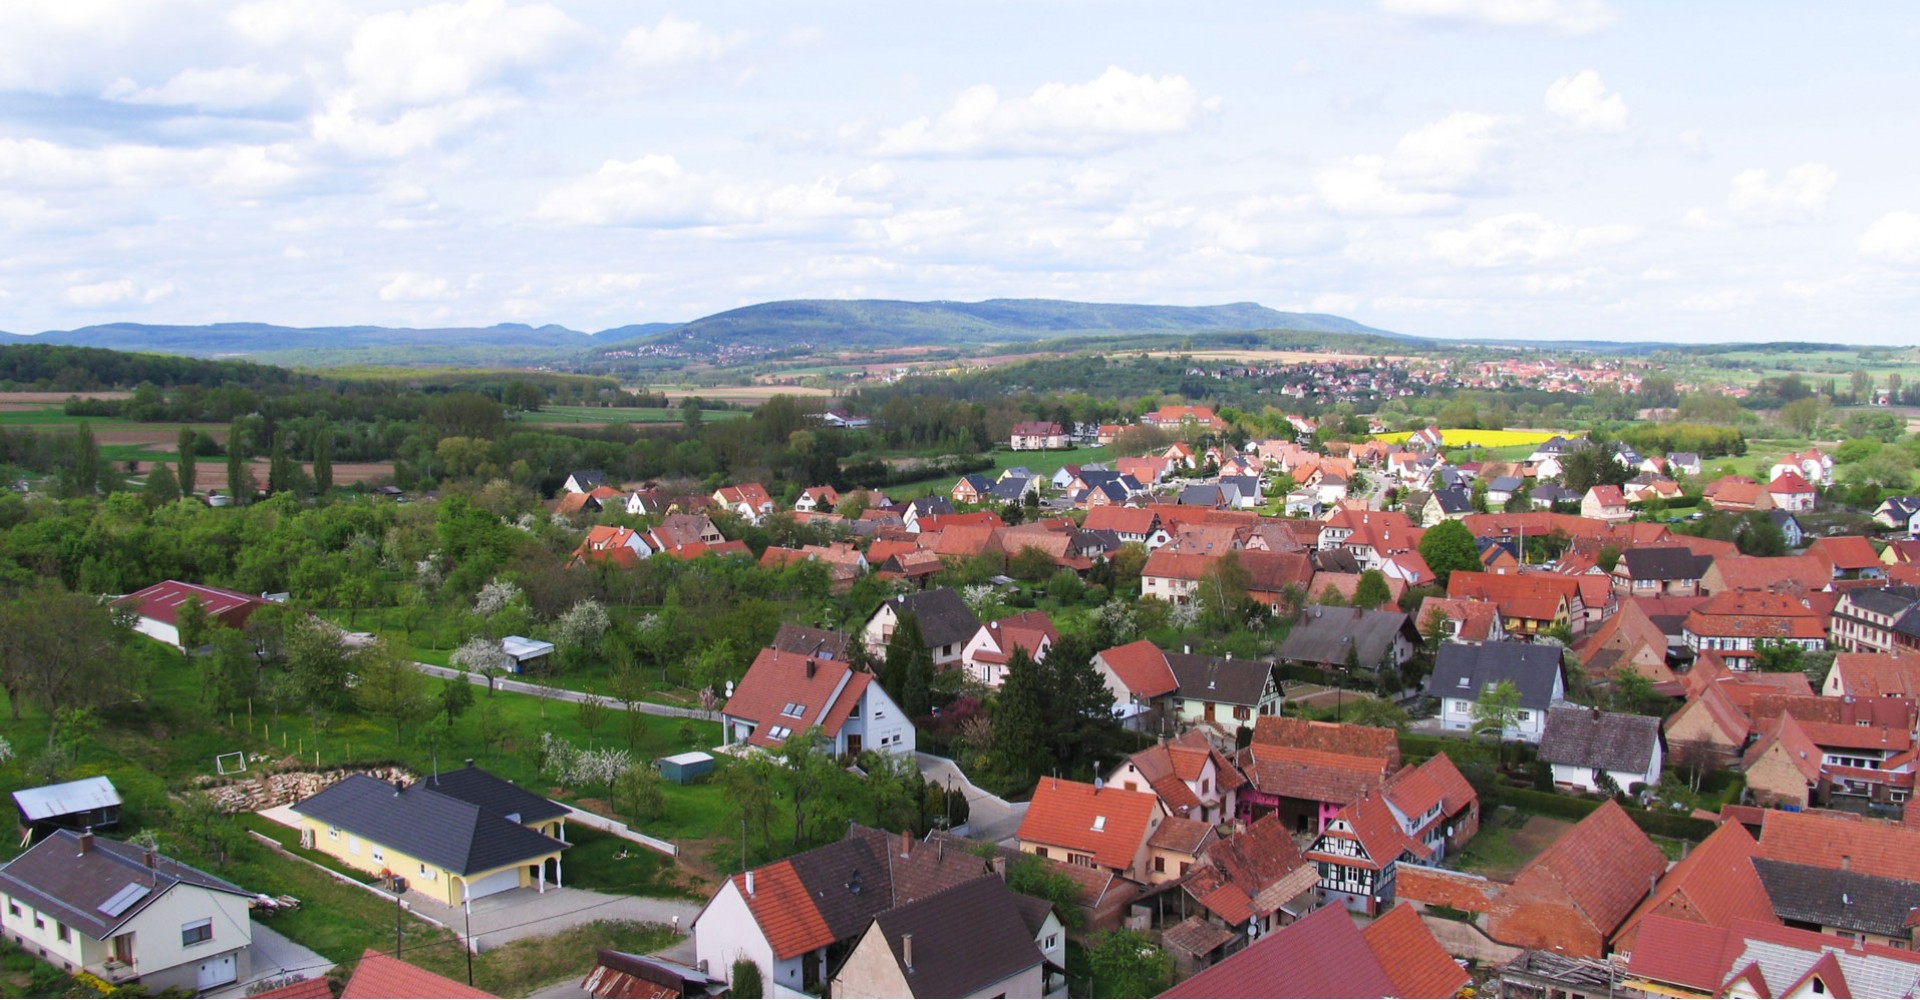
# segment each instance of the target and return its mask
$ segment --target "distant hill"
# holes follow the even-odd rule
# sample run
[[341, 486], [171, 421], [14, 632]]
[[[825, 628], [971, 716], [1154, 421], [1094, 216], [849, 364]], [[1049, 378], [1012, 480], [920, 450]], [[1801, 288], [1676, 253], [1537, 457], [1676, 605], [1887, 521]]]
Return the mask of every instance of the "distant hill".
[[764, 303], [718, 313], [639, 340], [594, 346], [596, 353], [650, 345], [677, 346], [697, 352], [733, 349], [784, 350], [803, 345], [816, 349], [867, 348], [895, 346], [964, 346], [1120, 334], [1185, 334], [1230, 331], [1287, 330], [1313, 333], [1377, 335], [1414, 341], [1337, 316], [1280, 312], [1254, 303], [1196, 307], [1088, 303], [1035, 299], [997, 299], [977, 302], [866, 300], [793, 300]]
[[255, 355], [292, 350], [329, 350], [381, 348], [401, 346], [439, 346], [541, 347], [562, 351], [582, 351], [594, 343], [591, 335], [554, 325], [538, 327], [509, 323], [492, 326], [418, 329], [357, 326], [299, 328], [260, 323], [226, 323], [191, 326], [114, 323], [8, 339], [12, 343], [44, 343], [199, 356]]

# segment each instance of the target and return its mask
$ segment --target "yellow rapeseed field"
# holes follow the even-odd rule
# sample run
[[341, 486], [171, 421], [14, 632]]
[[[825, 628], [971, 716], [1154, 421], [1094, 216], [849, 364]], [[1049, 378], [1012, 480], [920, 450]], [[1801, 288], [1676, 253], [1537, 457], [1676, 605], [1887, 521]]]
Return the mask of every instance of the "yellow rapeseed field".
[[[1532, 445], [1544, 442], [1559, 432], [1544, 430], [1496, 430], [1484, 429], [1440, 428], [1445, 447], [1481, 447], [1494, 448], [1518, 445]], [[1411, 436], [1411, 432], [1396, 432], [1373, 435], [1376, 440], [1391, 442], [1403, 442]]]

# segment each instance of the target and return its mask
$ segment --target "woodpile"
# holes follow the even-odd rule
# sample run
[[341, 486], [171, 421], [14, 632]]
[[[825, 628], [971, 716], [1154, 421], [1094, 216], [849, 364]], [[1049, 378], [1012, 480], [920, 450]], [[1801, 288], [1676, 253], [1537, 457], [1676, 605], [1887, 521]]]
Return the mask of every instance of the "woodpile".
[[229, 814], [257, 811], [300, 801], [353, 774], [364, 774], [386, 781], [398, 780], [410, 784], [416, 780], [416, 774], [399, 765], [369, 765], [345, 767], [320, 771], [304, 770], [276, 770], [234, 780], [203, 776], [198, 780], [219, 811]]

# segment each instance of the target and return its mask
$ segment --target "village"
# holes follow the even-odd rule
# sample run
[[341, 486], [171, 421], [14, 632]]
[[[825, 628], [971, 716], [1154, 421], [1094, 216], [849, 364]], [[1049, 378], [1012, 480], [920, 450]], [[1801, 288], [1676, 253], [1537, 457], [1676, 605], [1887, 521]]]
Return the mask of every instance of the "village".
[[[368, 766], [347, 758], [321, 774], [247, 774], [248, 754], [224, 756], [211, 787], [226, 809], [261, 817], [253, 837], [446, 929], [468, 955], [614, 906], [670, 928], [651, 952], [602, 949], [571, 993], [602, 996], [1900, 995], [1919, 985], [1920, 818], [1907, 822], [1920, 752], [1920, 497], [1898, 496], [1835, 521], [1834, 459], [1815, 446], [1781, 456], [1761, 478], [1711, 472], [1698, 454], [1645, 455], [1623, 444], [1542, 432], [1529, 445], [1428, 427], [1316, 445], [1317, 424], [1299, 416], [1294, 439], [1243, 441], [1209, 406], [1164, 406], [1137, 421], [1178, 440], [1148, 453], [1075, 464], [1074, 445], [1111, 446], [1129, 427], [1013, 426], [1006, 448], [1051, 463], [959, 478], [943, 493], [896, 501], [879, 491], [810, 486], [785, 510], [759, 482], [704, 494], [648, 483], [614, 486], [593, 469], [568, 475], [549, 515], [584, 532], [568, 560], [572, 573], [638, 574], [653, 561], [739, 561], [743, 573], [805, 570], [832, 594], [882, 594], [845, 627], [786, 622], [735, 680], [702, 688], [697, 706], [603, 697], [547, 675], [570, 650], [562, 635], [509, 634], [469, 642], [450, 664], [401, 661], [399, 674], [442, 677], [447, 690], [573, 702], [587, 722], [606, 711], [683, 717], [679, 746], [605, 778], [616, 804], [622, 788], [714, 789], [736, 772], [791, 799], [797, 845], [805, 773], [838, 760], [867, 793], [912, 774], [918, 820], [851, 816], [788, 856], [761, 844], [685, 902], [573, 889], [584, 835], [674, 863], [684, 848], [658, 828], [569, 804], [466, 760]], [[21, 789], [13, 795], [30, 848], [0, 869], [6, 940], [66, 971], [123, 984], [245, 996], [328, 996], [327, 962], [265, 928], [313, 902], [259, 890], [164, 855], [150, 833], [115, 828], [121, 797], [105, 776]], [[117, 600], [134, 629], [154, 645], [215, 656], [220, 634], [285, 614], [287, 598], [165, 580]], [[469, 984], [370, 950], [340, 995], [483, 996]], [[561, 787], [587, 782], [594, 753], [548, 753]], [[331, 644], [378, 648], [389, 638], [328, 625]], [[766, 527], [795, 525], [822, 542], [769, 544]], [[738, 861], [768, 813], [739, 812]], [[1705, 518], [1733, 524], [1731, 541], [1686, 530]], [[1077, 747], [1057, 747], [1040, 729], [1079, 732]]]

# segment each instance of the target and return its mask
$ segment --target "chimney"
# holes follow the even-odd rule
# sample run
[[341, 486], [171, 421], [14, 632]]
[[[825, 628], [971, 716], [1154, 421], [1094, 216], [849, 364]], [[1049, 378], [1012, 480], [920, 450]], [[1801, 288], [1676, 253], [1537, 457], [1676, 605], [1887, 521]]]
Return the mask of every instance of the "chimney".
[[745, 874], [744, 878], [745, 884], [745, 890], [748, 897], [751, 898], [755, 895], [755, 872], [749, 869]]
[[913, 842], [913, 836], [910, 830], [901, 832], [901, 852], [900, 857], [907, 858], [911, 857]]
[[805, 674], [806, 678], [810, 680], [814, 678], [817, 670], [817, 663], [813, 658], [809, 657], [806, 661]]
[[94, 842], [94, 836], [90, 826], [88, 826], [80, 833], [78, 838], [79, 854], [82, 856], [86, 855], [92, 849]]
[[907, 972], [911, 974], [914, 970], [913, 933], [902, 934], [903, 963]]
[[990, 869], [1004, 881], [1007, 876], [1007, 859], [1003, 856], [996, 855], [989, 861]]
[[1846, 871], [1850, 870], [1851, 859], [1850, 855], [1841, 855], [1841, 870]]
[[403, 780], [397, 777], [392, 781], [395, 797], [398, 798], [404, 789], [405, 785]]
[[465, 758], [465, 767], [470, 769], [475, 766], [475, 758]]

